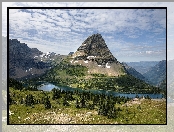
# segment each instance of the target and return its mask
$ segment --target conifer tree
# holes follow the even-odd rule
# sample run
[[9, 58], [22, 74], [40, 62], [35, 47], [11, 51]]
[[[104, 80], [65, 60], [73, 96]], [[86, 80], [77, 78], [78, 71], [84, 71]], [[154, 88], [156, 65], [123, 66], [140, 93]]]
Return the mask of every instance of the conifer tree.
[[30, 106], [34, 105], [34, 99], [33, 95], [30, 94], [26, 96], [25, 103], [26, 106]]
[[50, 109], [51, 108], [51, 104], [49, 100], [49, 99], [48, 95], [45, 99], [44, 106], [45, 104], [45, 109]]
[[75, 106], [76, 108], [80, 108], [78, 99], [76, 99], [76, 103]]

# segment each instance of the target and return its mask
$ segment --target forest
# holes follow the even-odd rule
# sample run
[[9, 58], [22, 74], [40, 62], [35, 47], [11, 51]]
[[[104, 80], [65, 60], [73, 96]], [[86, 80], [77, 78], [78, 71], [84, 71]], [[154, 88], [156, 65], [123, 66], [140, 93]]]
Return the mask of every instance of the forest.
[[[127, 98], [118, 96], [117, 97], [110, 95], [108, 96], [104, 94], [94, 94], [90, 92], [81, 92], [77, 90], [73, 92], [54, 88], [50, 91], [44, 91], [35, 89], [26, 89], [21, 82], [17, 81], [13, 79], [10, 79], [9, 96], [8, 94], [9, 110], [10, 110], [9, 121], [10, 124], [75, 124], [108, 124], [137, 124], [152, 123], [150, 124], [156, 123], [165, 124], [165, 101], [156, 102], [151, 100], [148, 96], [143, 99], [140, 97], [136, 96], [139, 100], [137, 103], [133, 102], [131, 98]], [[63, 115], [68, 118], [66, 121], [62, 119], [60, 120], [53, 120], [49, 119], [54, 115], [46, 115], [51, 112], [55, 113], [53, 119], [57, 116], [63, 118]], [[151, 120], [150, 122], [145, 119], [140, 120], [139, 116], [149, 113], [147, 117]], [[45, 120], [45, 116], [50, 116], [50, 118]], [[84, 119], [83, 121], [81, 118], [82, 115], [85, 115]], [[36, 116], [38, 116], [38, 120], [34, 120]], [[90, 113], [91, 114], [86, 117], [86, 115]], [[154, 106], [153, 110], [151, 108]], [[70, 118], [73, 120], [68, 120]], [[134, 105], [131, 103], [135, 103]], [[156, 112], [154, 116], [154, 112]]]

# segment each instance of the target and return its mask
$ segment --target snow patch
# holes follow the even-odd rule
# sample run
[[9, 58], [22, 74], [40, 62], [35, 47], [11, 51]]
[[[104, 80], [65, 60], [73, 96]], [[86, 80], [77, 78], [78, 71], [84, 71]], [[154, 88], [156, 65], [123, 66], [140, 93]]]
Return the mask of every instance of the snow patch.
[[100, 67], [101, 67], [101, 65], [97, 65]]
[[107, 64], [109, 63], [106, 63], [106, 68], [110, 68], [111, 67]]
[[49, 55], [50, 53], [51, 52], [47, 52], [46, 55]]
[[87, 60], [85, 61], [84, 62], [84, 63], [88, 63], [88, 60]]
[[74, 63], [77, 63], [79, 61], [74, 61]]
[[97, 57], [95, 56], [88, 56], [87, 59], [91, 59]]

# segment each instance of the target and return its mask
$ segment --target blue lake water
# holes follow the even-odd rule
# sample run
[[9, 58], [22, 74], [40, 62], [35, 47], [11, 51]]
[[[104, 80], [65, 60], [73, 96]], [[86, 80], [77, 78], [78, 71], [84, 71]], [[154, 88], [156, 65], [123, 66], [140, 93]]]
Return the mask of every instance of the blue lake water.
[[47, 83], [40, 85], [38, 88], [38, 90], [49, 91], [50, 91], [54, 88], [60, 89], [66, 91], [72, 91], [72, 92], [76, 90], [78, 90], [80, 92], [85, 91], [89, 91], [96, 94], [103, 94], [117, 96], [121, 96], [119, 97], [123, 96], [124, 97], [135, 98], [136, 95], [140, 96], [138, 97], [144, 97], [142, 96], [146, 97], [148, 95], [150, 98], [155, 99], [160, 98], [158, 99], [162, 98], [162, 94], [132, 94], [119, 93], [114, 91], [98, 90], [93, 89], [89, 90], [84, 90], [80, 88], [73, 88], [66, 86], [57, 86], [53, 84], [49, 83]]

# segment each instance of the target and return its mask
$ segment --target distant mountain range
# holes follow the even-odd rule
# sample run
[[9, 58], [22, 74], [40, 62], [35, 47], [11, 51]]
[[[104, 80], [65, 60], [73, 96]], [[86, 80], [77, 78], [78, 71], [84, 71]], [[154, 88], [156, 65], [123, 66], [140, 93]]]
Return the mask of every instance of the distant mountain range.
[[147, 72], [142, 75], [147, 78], [153, 85], [158, 86], [162, 83], [162, 80], [163, 82], [166, 78], [166, 60], [163, 60], [161, 61], [154, 66], [150, 68]]
[[122, 64], [123, 64], [127, 72], [127, 74], [129, 74], [135, 77], [148, 83], [150, 83], [147, 78], [145, 78], [142, 74], [137, 71], [132, 67], [127, 65], [127, 64], [123, 62]]
[[125, 62], [127, 65], [133, 68], [138, 72], [142, 74], [146, 73], [149, 69], [159, 63], [159, 61], [142, 61], [138, 62]]
[[[130, 67], [131, 67], [137, 71], [140, 71], [137, 73], [135, 72], [131, 72], [129, 73], [139, 78], [140, 79], [142, 79], [151, 84], [156, 86], [160, 86], [161, 83], [166, 81], [163, 80], [166, 80], [166, 60], [161, 60], [163, 61], [148, 61], [132, 62], [126, 62], [126, 64]], [[129, 67], [128, 72], [130, 69]], [[141, 77], [140, 75], [141, 73]]]

